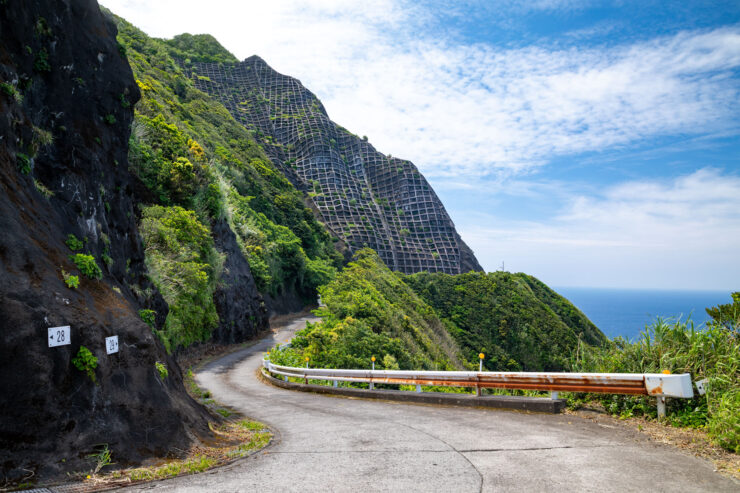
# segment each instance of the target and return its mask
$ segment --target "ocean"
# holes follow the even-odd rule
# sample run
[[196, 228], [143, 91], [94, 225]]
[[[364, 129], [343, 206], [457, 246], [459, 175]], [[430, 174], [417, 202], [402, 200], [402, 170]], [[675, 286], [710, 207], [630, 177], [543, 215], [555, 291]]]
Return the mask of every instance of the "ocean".
[[732, 302], [729, 291], [628, 290], [624, 289], [585, 288], [562, 287], [553, 289], [573, 303], [577, 307], [604, 333], [611, 338], [621, 336], [629, 340], [635, 340], [646, 325], [651, 323], [659, 316], [665, 318], [673, 317], [685, 320], [690, 316], [697, 327], [710, 319], [704, 308]]

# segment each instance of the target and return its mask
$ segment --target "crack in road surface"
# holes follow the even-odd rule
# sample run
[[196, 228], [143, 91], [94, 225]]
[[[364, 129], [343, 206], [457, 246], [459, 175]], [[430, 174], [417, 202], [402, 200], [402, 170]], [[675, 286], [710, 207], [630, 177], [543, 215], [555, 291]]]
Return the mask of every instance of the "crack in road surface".
[[462, 492], [497, 491], [719, 491], [738, 492], [739, 484], [714, 472], [710, 463], [665, 446], [649, 442], [630, 430], [606, 429], [588, 420], [572, 416], [535, 414], [487, 409], [446, 407], [327, 396], [281, 389], [262, 382], [256, 375], [264, 352], [304, 327], [307, 318], [301, 318], [278, 330], [255, 345], [212, 362], [196, 374], [198, 385], [209, 390], [215, 399], [271, 427], [276, 435], [271, 445], [252, 456], [207, 473], [129, 487], [126, 491], [207, 492], [293, 492], [419, 491]]

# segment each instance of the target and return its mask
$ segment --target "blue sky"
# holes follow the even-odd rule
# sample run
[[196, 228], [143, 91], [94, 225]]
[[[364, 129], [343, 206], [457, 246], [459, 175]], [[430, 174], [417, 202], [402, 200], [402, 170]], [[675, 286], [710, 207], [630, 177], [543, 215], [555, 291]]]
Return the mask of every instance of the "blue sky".
[[155, 37], [169, 37], [182, 32], [213, 34], [240, 59], [257, 53], [277, 70], [299, 79], [323, 101], [331, 118], [359, 135], [365, 135], [382, 152], [412, 160], [432, 183], [464, 238], [487, 270], [524, 271], [556, 286], [739, 290], [740, 286], [740, 58], [740, 3], [728, 1], [689, 2], [532, 0], [528, 1], [405, 1], [277, 0], [269, 3], [226, 0], [106, 0], [102, 3]]

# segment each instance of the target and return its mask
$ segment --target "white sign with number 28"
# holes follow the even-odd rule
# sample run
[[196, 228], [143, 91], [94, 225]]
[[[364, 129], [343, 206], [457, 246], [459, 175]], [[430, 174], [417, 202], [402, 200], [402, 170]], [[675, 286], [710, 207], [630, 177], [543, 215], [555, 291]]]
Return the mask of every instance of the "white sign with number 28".
[[53, 347], [71, 344], [71, 331], [70, 326], [62, 326], [56, 327], [48, 328], [48, 347]]

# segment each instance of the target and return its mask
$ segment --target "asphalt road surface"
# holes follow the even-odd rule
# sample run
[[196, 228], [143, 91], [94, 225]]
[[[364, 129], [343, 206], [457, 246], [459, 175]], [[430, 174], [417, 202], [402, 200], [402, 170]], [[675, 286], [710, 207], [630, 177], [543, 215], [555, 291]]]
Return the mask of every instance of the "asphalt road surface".
[[281, 329], [258, 344], [210, 363], [195, 376], [199, 385], [210, 390], [217, 400], [269, 425], [275, 434], [272, 445], [254, 455], [210, 472], [130, 487], [124, 491], [189, 492], [356, 492], [383, 491], [422, 492], [537, 491], [629, 491], [702, 492], [715, 491], [740, 492], [739, 484], [714, 472], [711, 464], [667, 446], [654, 443], [637, 433], [574, 416], [535, 414], [472, 408], [443, 407], [334, 397], [275, 388], [258, 380], [257, 374], [263, 352], [278, 342], [284, 342], [306, 323], [302, 318]]

